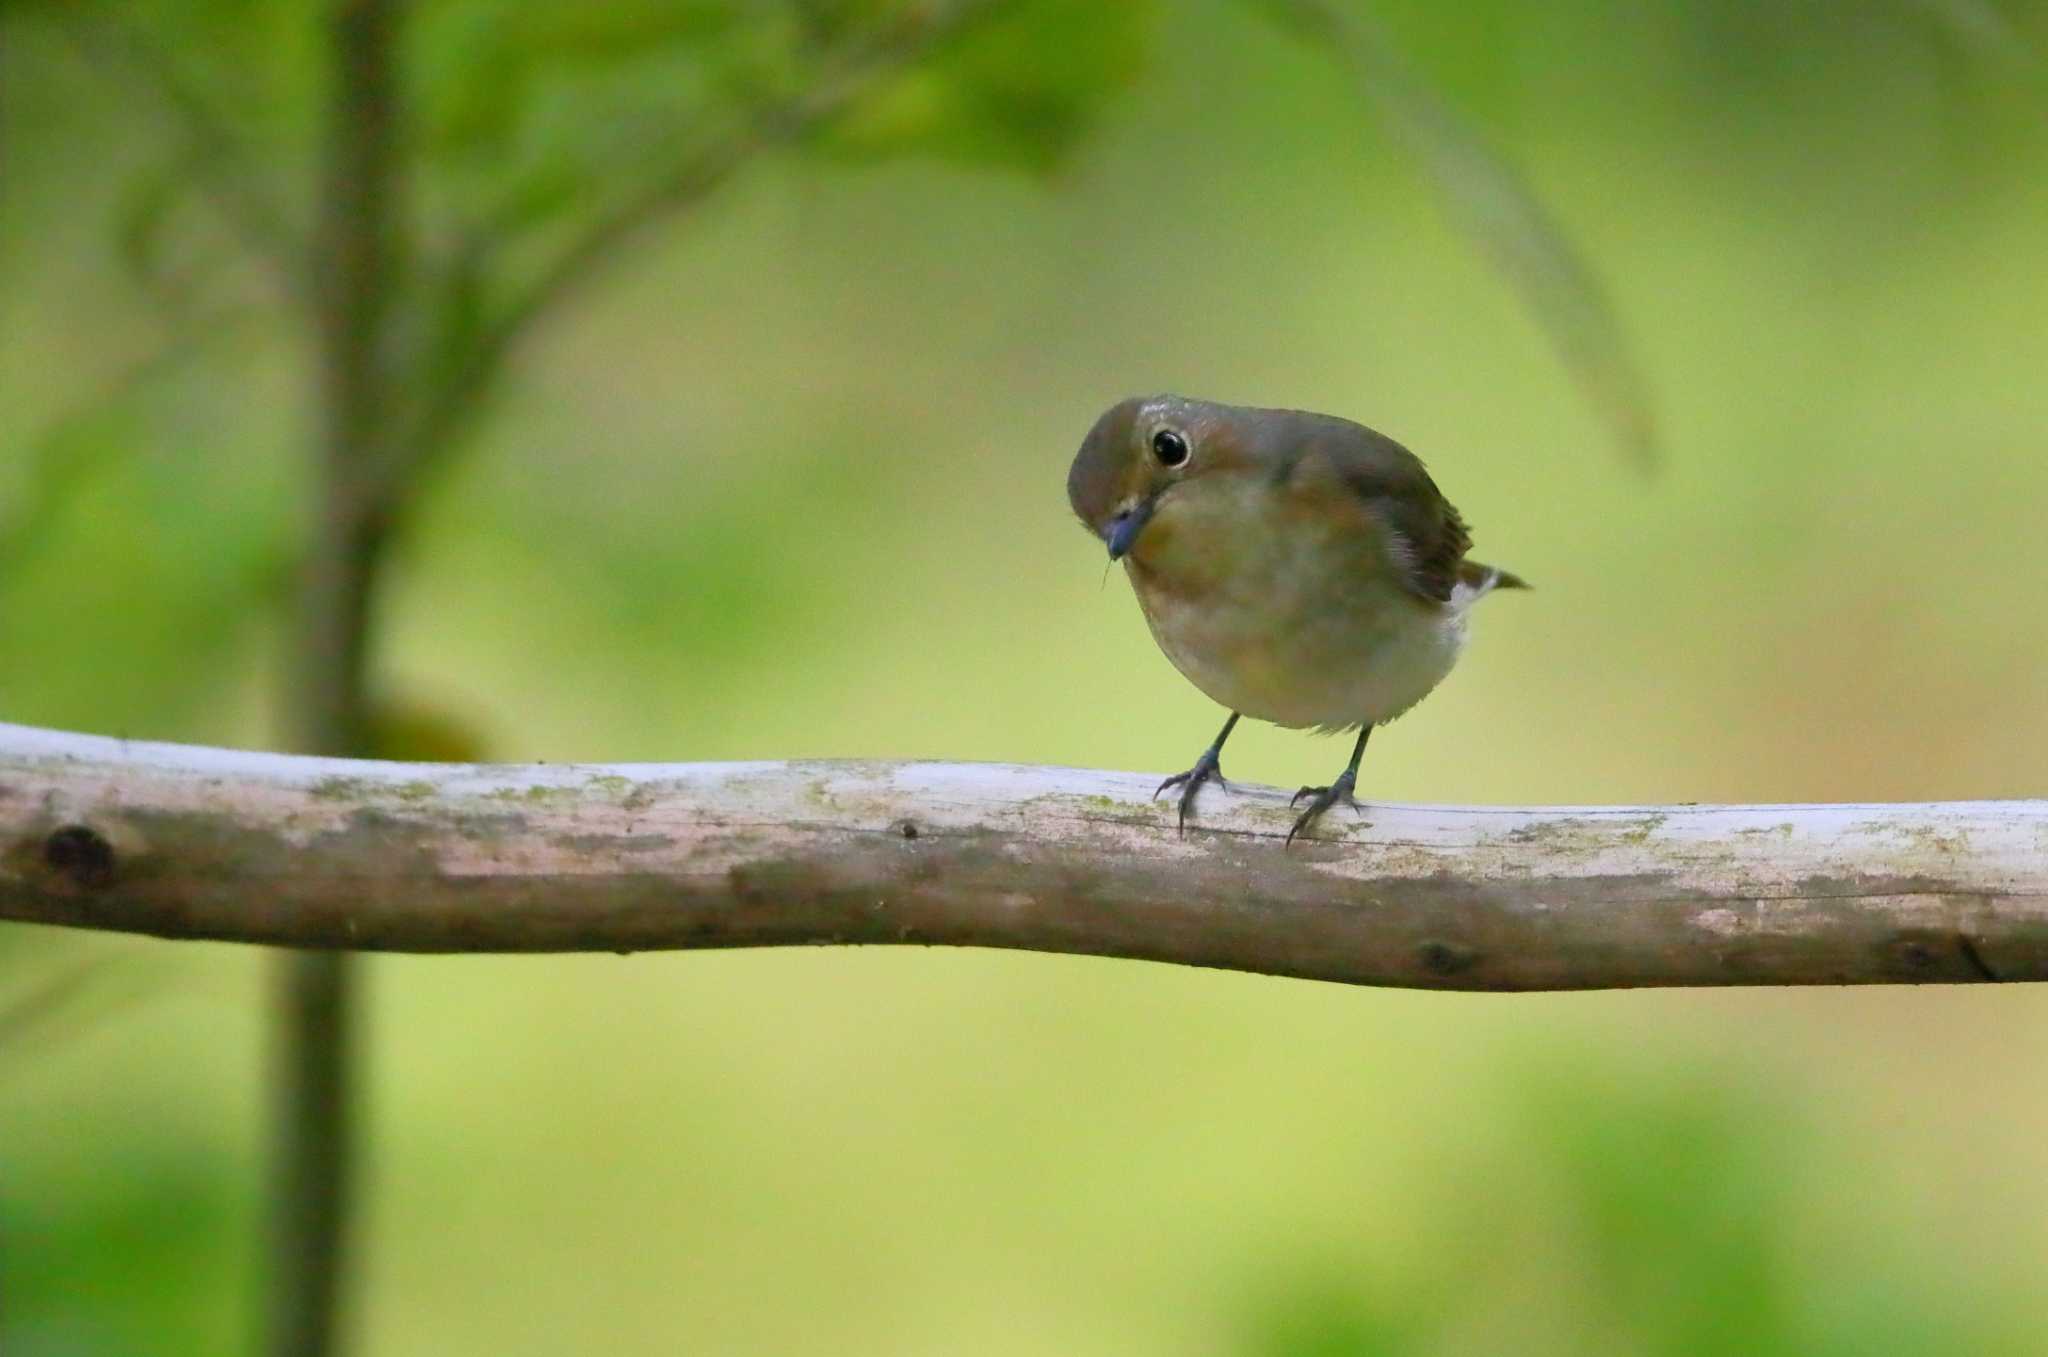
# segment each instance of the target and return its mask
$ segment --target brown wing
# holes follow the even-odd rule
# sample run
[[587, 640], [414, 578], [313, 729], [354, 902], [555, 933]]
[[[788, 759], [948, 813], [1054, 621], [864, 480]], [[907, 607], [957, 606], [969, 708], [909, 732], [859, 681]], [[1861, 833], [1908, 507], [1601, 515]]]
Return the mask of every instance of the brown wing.
[[1389, 527], [1397, 566], [1403, 567], [1403, 581], [1410, 592], [1440, 602], [1448, 602], [1459, 577], [1460, 566], [1472, 542], [1458, 511], [1438, 492], [1425, 473], [1421, 480], [1427, 494], [1410, 491], [1399, 493], [1361, 489], [1375, 511]]
[[1460, 566], [1472, 542], [1458, 511], [1444, 498], [1419, 459], [1396, 440], [1351, 421], [1300, 412], [1286, 412], [1290, 417], [1276, 431], [1284, 441], [1273, 449], [1275, 468], [1283, 481], [1317, 461], [1359, 500], [1388, 536], [1390, 561], [1406, 588], [1419, 597], [1447, 603], [1459, 578]]

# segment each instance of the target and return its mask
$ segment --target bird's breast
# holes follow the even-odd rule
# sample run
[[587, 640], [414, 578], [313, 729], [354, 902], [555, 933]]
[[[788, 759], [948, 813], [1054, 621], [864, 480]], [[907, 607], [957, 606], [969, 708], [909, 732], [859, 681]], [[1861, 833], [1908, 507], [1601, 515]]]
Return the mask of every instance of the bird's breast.
[[1153, 636], [1176, 668], [1209, 697], [1232, 710], [1287, 726], [1341, 727], [1388, 720], [1418, 701], [1448, 672], [1464, 639], [1463, 614], [1404, 590], [1389, 561], [1384, 540], [1363, 516], [1334, 514], [1292, 501], [1263, 482], [1243, 476], [1217, 486], [1188, 481], [1163, 498], [1126, 564]]

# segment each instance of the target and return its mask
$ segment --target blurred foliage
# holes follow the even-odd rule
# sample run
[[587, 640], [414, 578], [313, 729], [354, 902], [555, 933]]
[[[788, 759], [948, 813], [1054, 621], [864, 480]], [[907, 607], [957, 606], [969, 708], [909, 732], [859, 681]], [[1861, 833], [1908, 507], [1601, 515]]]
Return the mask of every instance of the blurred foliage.
[[[379, 647], [380, 742], [392, 756], [544, 758], [924, 755], [1174, 768], [1215, 728], [1067, 519], [1058, 484], [1073, 442], [1107, 400], [1148, 387], [1354, 413], [1414, 443], [1499, 557], [1544, 586], [1487, 619], [1457, 679], [1374, 747], [1372, 795], [1446, 800], [1831, 799], [2039, 794], [2048, 717], [2024, 700], [2048, 669], [2033, 538], [2048, 482], [2034, 250], [2048, 224], [2039, 4], [1706, 1], [1624, 14], [1604, 2], [1332, 5], [1377, 45], [1345, 63], [1246, 5], [1023, 5], [864, 85], [914, 7], [864, 2], [520, 5], [430, 0], [409, 27], [407, 305], [390, 338], [414, 419], [588, 233], [723, 149], [748, 165], [686, 200], [692, 231], [633, 235], [633, 263], [526, 328], [452, 430], [490, 455], [440, 459], [408, 500]], [[2041, 1350], [2048, 1103], [2020, 1072], [2048, 1054], [2048, 1009], [2016, 992], [1435, 999], [1084, 961], [919, 952], [379, 962], [366, 1352], [708, 1351], [1422, 1353], [2024, 1353]], [[0, 22], [0, 716], [140, 736], [266, 743], [280, 588], [293, 567], [307, 418], [302, 297], [281, 244], [304, 236], [321, 62], [305, 6], [9, 2]], [[179, 988], [135, 1005], [128, 961], [16, 932], [0, 964], [0, 1351], [223, 1352], [247, 1327], [256, 1059], [246, 956], [179, 950]], [[1557, 385], [1534, 326], [1435, 224], [1399, 150], [1470, 180], [1426, 182], [1517, 222], [1538, 279], [1595, 258], [1658, 389], [1666, 475], [1643, 485], [1582, 452], [1605, 435]], [[1247, 728], [1240, 776], [1293, 784], [1329, 773], [1327, 745]], [[842, 80], [861, 90], [818, 126], [777, 121]], [[1360, 95], [1390, 136], [1361, 137]]]
[[[1516, 1350], [1626, 1353], [1654, 1357], [1736, 1352], [1761, 1357], [1850, 1357], [1854, 1354], [1982, 1354], [2026, 1351], [2025, 1338], [1890, 1258], [1863, 1259], [1859, 1267], [1818, 1268], [1803, 1254], [1801, 1197], [1822, 1148], [1811, 1127], [1784, 1124], [1797, 1099], [1728, 1085], [1702, 1066], [1679, 1078], [1656, 1072], [1631, 1089], [1558, 1070], [1509, 1115], [1518, 1137], [1510, 1152], [1442, 1168], [1459, 1189], [1434, 1206], [1448, 1219], [1426, 1227], [1438, 1258], [1429, 1292], [1404, 1290], [1366, 1257], [1304, 1258], [1246, 1269], [1263, 1280], [1245, 1303], [1235, 1350], [1247, 1357], [1377, 1357]], [[1571, 1323], [1561, 1344], [1529, 1299], [1547, 1287]], [[1599, 1098], [1600, 1115], [1588, 1116], [1581, 1098]], [[1534, 1199], [1534, 1209], [1498, 1205]]]
[[376, 758], [399, 761], [455, 763], [486, 762], [489, 754], [482, 736], [456, 712], [418, 702], [386, 699], [371, 712], [370, 744]]
[[[998, 9], [993, 20], [961, 38], [938, 60], [914, 69], [826, 133], [820, 143], [830, 151], [869, 160], [900, 154], [931, 154], [963, 165], [1006, 168], [1047, 175], [1065, 162], [1114, 97], [1126, 92], [1144, 68], [1156, 6], [1151, 0], [1104, 5], [1087, 0], [1030, 0]], [[852, 6], [833, 4], [815, 8], [842, 12]]]
[[[751, 157], [785, 143], [869, 162], [914, 155], [1043, 175], [1057, 169], [1145, 65], [1154, 7], [1067, 0], [810, 0], [779, 6], [728, 0], [638, 0], [594, 6], [534, 5], [502, 0], [438, 0], [413, 14], [406, 33], [406, 163], [399, 182], [420, 204], [403, 218], [399, 293], [387, 302], [387, 362], [404, 411], [390, 415], [393, 463], [435, 461], [472, 427], [509, 354], [539, 321], [650, 224], [693, 206]], [[148, 8], [92, 3], [49, 9], [54, 24], [118, 86], [153, 104], [170, 131], [160, 155], [129, 173], [115, 224], [116, 256], [174, 327], [165, 358], [182, 364], [205, 354], [190, 338], [254, 305], [264, 269], [273, 295], [310, 296], [303, 268], [311, 207], [305, 200], [318, 94], [317, 29], [310, 10], [226, 0], [182, 0]], [[1405, 65], [1378, 29], [1318, 0], [1275, 6], [1357, 70], [1362, 86], [1455, 206], [1454, 218], [1501, 261], [1629, 447], [1648, 448], [1650, 406], [1612, 313], [1588, 269], [1523, 184]]]
[[[405, 219], [399, 294], [385, 306], [391, 384], [403, 409], [388, 414], [394, 512], [410, 508], [409, 481], [467, 433], [525, 332], [647, 224], [693, 205], [745, 160], [784, 141], [869, 161], [918, 154], [1042, 173], [1054, 169], [1140, 64], [1146, 6], [1104, 11], [1062, 0], [764, 5], [725, 0], [541, 6], [497, 0], [441, 0], [408, 17], [405, 184], [421, 205]], [[153, 397], [189, 371], [232, 377], [207, 362], [223, 332], [278, 342], [305, 317], [260, 313], [264, 270], [272, 300], [305, 299], [313, 284], [303, 270], [310, 209], [304, 197], [318, 94], [315, 10], [220, 0], [188, 0], [144, 9], [114, 4], [24, 8], [16, 23], [44, 18], [169, 131], [159, 155], [127, 173], [113, 225], [113, 256], [162, 312], [170, 336], [161, 349], [53, 424], [31, 451], [0, 513], [0, 557], [24, 580], [42, 541], [85, 488], [167, 433], [146, 421]], [[177, 591], [223, 619], [260, 619], [291, 570], [288, 518], [274, 518], [241, 555], [238, 577]]]
[[1240, 1336], [1235, 1349], [1245, 1357], [1397, 1357], [1436, 1350], [1425, 1331], [1418, 1334], [1412, 1306], [1375, 1304], [1354, 1269], [1308, 1263], [1269, 1284], [1269, 1290], [1248, 1307], [1248, 1315], [1239, 1321]]
[[[0, 1269], [4, 1269], [8, 1300], [0, 1324], [9, 1357], [161, 1357], [169, 1352], [220, 1353], [236, 1350], [248, 1324], [236, 1276], [247, 1271], [246, 1247], [237, 1225], [248, 1189], [237, 1166], [174, 1145], [158, 1143], [138, 1151], [118, 1148], [96, 1158], [92, 1179], [66, 1183], [67, 1193], [57, 1200], [24, 1189], [18, 1179], [0, 1187]], [[0, 1154], [0, 1175], [12, 1167]]]
[[[595, 6], [440, 0], [407, 17], [404, 185], [419, 199], [401, 240], [400, 294], [388, 300], [387, 356], [402, 409], [389, 415], [395, 512], [410, 509], [409, 470], [436, 464], [473, 425], [509, 354], [547, 310], [649, 222], [692, 205], [740, 162], [785, 140], [867, 160], [928, 153], [973, 164], [1050, 172], [1140, 64], [1145, 6], [1102, 12], [1064, 0], [763, 5], [732, 0], [643, 0]], [[167, 340], [31, 443], [0, 509], [0, 559], [10, 583], [31, 582], [40, 547], [95, 485], [126, 476], [121, 464], [176, 436], [155, 414], [183, 380], [234, 381], [240, 374], [216, 364], [223, 337], [276, 345], [307, 319], [277, 305], [307, 298], [308, 183], [319, 94], [316, 8], [183, 0], [146, 9], [114, 4], [18, 7], [16, 27], [47, 23], [147, 114], [161, 146], [122, 178], [110, 254], [161, 312]], [[225, 570], [203, 583], [175, 579], [155, 616], [200, 601], [216, 638], [196, 655], [229, 655], [281, 597], [292, 567], [288, 502], [274, 498], [267, 512], [234, 513], [242, 549], [211, 553]]]
[[1561, 228], [1519, 176], [1439, 94], [1416, 75], [1388, 32], [1374, 19], [1357, 17], [1327, 0], [1263, 0], [1282, 20], [1335, 50], [1399, 142], [1408, 147], [1444, 200], [1452, 220], [1489, 252], [1502, 272], [1526, 297], [1623, 451], [1642, 465], [1650, 464], [1656, 445], [1651, 396], [1604, 289]]

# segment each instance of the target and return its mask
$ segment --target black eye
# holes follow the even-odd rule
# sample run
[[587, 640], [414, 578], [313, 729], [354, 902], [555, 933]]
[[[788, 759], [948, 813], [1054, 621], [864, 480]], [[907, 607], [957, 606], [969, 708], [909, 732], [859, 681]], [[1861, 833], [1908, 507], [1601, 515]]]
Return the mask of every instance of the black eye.
[[1170, 429], [1162, 429], [1153, 435], [1152, 448], [1157, 459], [1165, 467], [1176, 468], [1186, 463], [1191, 455], [1188, 445], [1182, 434]]

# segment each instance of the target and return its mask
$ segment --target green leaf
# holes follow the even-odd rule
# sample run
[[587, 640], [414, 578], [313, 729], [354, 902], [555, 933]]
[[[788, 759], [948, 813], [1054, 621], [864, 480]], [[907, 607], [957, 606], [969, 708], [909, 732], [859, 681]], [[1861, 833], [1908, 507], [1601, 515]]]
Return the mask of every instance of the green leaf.
[[1623, 329], [1598, 277], [1519, 173], [1486, 143], [1481, 135], [1414, 73], [1403, 55], [1377, 24], [1339, 8], [1332, 0], [1256, 0], [1287, 27], [1329, 50], [1346, 66], [1399, 142], [1418, 160], [1439, 193], [1455, 226], [1475, 241], [1513, 285], [1624, 452], [1645, 467], [1653, 465], [1656, 441], [1651, 398]]
[[[444, 153], [504, 156], [531, 134], [543, 89], [568, 74], [600, 97], [581, 112], [583, 130], [600, 133], [613, 113], [602, 93], [607, 86], [627, 87], [651, 66], [673, 71], [678, 57], [695, 67], [715, 65], [729, 52], [747, 45], [740, 0], [618, 0], [610, 4], [508, 3], [504, 0], [466, 0], [441, 5], [421, 15], [415, 31], [417, 78], [428, 144]], [[784, 29], [786, 25], [758, 22], [747, 27]]]
[[862, 160], [921, 154], [970, 165], [1046, 173], [1058, 168], [1110, 101], [1131, 85], [1141, 68], [1153, 24], [1154, 5], [1147, 0], [1106, 6], [1094, 0], [1022, 0], [967, 32], [854, 108], [817, 139], [820, 150]]

